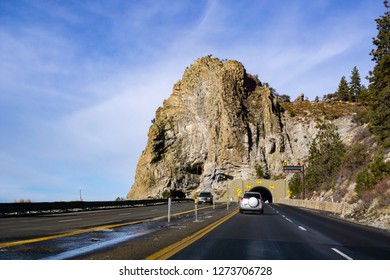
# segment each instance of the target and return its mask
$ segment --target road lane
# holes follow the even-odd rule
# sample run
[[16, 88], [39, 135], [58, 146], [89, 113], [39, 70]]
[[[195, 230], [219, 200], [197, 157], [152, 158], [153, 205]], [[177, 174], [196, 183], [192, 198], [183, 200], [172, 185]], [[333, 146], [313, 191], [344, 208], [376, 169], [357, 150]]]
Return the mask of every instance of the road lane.
[[237, 214], [209, 233], [194, 243], [172, 256], [171, 259], [269, 259], [275, 260], [282, 259], [318, 260], [331, 259], [390, 259], [390, 233], [364, 227], [297, 208], [272, 204], [266, 206], [264, 215]]
[[308, 231], [316, 233], [317, 235], [326, 236], [332, 240], [336, 247], [335, 248], [345, 253], [353, 259], [390, 259], [390, 233], [376, 228], [365, 226], [333, 217], [324, 218], [324, 216], [317, 212], [313, 211], [306, 211], [299, 208], [283, 205], [274, 205], [275, 209], [284, 214], [301, 225], [305, 226]]
[[198, 214], [198, 220], [195, 222], [195, 216], [192, 209], [189, 211], [183, 211], [172, 217], [171, 223], [167, 223], [166, 215], [163, 219], [152, 218], [143, 220], [140, 224], [138, 219], [136, 223], [114, 224], [78, 230], [74, 230], [68, 233], [53, 235], [46, 235], [39, 238], [27, 239], [23, 239], [19, 241], [4, 243], [0, 243], [0, 259], [7, 260], [53, 259], [74, 258], [79, 258], [80, 255], [89, 256], [93, 259], [142, 259], [154, 252], [178, 240], [212, 222], [229, 212], [224, 205], [217, 205], [214, 209], [207, 205], [202, 205]]
[[[112, 209], [106, 210], [88, 211], [53, 214], [49, 214], [24, 217], [10, 217], [0, 218], [0, 243], [30, 238], [34, 238], [49, 235], [53, 235], [83, 229], [105, 225], [123, 223], [127, 223], [135, 221], [162, 217], [167, 215], [167, 204], [154, 206]], [[171, 211], [172, 215], [185, 211], [190, 211], [194, 209], [193, 203], [187, 202], [183, 203], [173, 203]]]

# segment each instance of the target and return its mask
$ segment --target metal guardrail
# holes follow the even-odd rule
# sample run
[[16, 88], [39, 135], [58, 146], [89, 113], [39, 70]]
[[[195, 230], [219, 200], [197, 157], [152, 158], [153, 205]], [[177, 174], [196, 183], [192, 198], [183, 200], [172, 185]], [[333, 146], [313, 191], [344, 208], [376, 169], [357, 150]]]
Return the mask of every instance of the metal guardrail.
[[[19, 214], [35, 212], [55, 211], [78, 210], [88, 210], [104, 208], [115, 208], [128, 207], [143, 206], [161, 204], [167, 204], [169, 199], [146, 199], [144, 200], [135, 200], [113, 201], [85, 201], [63, 202], [42, 202], [20, 203], [0, 203], [0, 214], [4, 214], [17, 213]], [[193, 201], [193, 199], [172, 199], [172, 201], [180, 202], [181, 201]]]

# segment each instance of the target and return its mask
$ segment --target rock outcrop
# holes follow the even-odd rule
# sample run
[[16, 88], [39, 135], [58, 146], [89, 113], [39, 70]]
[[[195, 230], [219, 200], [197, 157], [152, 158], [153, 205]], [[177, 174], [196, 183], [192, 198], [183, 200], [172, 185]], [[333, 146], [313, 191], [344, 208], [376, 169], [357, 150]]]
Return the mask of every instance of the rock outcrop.
[[303, 102], [304, 100], [304, 94], [303, 93], [299, 95], [294, 101], [295, 102]]
[[[128, 199], [153, 198], [161, 197], [165, 190], [181, 192], [190, 197], [201, 190], [212, 190], [217, 196], [223, 194], [232, 179], [255, 177], [256, 167], [261, 166], [265, 174], [281, 174], [283, 161], [297, 162], [307, 158], [310, 143], [317, 132], [317, 119], [308, 118], [304, 121], [298, 122], [283, 111], [273, 94], [273, 90], [254, 76], [248, 74], [242, 64], [233, 60], [224, 61], [208, 56], [199, 59], [186, 69], [181, 80], [174, 85], [172, 94], [157, 111], [148, 134], [148, 142], [138, 162], [134, 184], [128, 194]], [[343, 140], [352, 138], [356, 126], [351, 120], [351, 116], [347, 116], [340, 126]]]

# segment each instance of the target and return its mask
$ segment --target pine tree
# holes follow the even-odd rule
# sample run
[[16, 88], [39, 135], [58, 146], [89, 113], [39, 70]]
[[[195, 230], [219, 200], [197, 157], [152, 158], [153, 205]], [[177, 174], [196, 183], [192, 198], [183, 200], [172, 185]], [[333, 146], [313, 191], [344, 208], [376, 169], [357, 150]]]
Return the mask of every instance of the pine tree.
[[361, 90], [359, 97], [359, 100], [358, 101], [366, 105], [367, 105], [371, 102], [370, 101], [371, 96], [370, 96], [368, 88], [364, 85], [362, 85]]
[[339, 84], [338, 89], [336, 93], [336, 98], [340, 101], [347, 101], [351, 98], [349, 98], [350, 90], [345, 76], [342, 76], [342, 77]]
[[361, 82], [361, 80], [359, 72], [356, 66], [355, 66], [352, 71], [350, 79], [349, 87], [350, 93], [349, 91], [349, 96], [350, 100], [348, 101], [355, 101], [355, 102], [359, 100], [359, 95], [360, 97], [362, 87]]
[[299, 173], [295, 173], [294, 175], [289, 182], [289, 189], [291, 192], [290, 198], [300, 198], [302, 190], [302, 183], [301, 176]]
[[321, 186], [327, 189], [335, 185], [335, 180], [338, 170], [342, 163], [342, 160], [346, 151], [345, 146], [341, 140], [336, 128], [333, 124], [328, 124], [324, 123], [319, 125], [320, 131], [310, 146], [309, 153], [309, 160], [305, 178], [306, 186], [308, 190], [315, 190], [320, 188]]
[[377, 47], [371, 51], [372, 59], [376, 64], [373, 70], [369, 74], [369, 106], [371, 113], [371, 123], [373, 132], [378, 135], [385, 145], [390, 147], [390, 68], [390, 6], [387, 0], [383, 2], [387, 11], [380, 18], [376, 19], [378, 33], [377, 37], [373, 39], [373, 44]]

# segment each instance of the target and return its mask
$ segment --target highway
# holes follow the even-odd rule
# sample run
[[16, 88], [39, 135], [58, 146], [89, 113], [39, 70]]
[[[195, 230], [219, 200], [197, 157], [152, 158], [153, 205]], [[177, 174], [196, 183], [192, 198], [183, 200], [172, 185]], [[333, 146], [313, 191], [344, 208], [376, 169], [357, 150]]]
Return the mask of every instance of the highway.
[[204, 259], [216, 260], [227, 259], [254, 260], [258, 259], [283, 260], [325, 260], [330, 259], [334, 260], [357, 259], [363, 260], [380, 259], [390, 260], [390, 233], [340, 220], [309, 211], [284, 205], [272, 204], [266, 206], [264, 215], [248, 214], [237, 214], [198, 240], [172, 256], [170, 259]]
[[[106, 225], [124, 224], [156, 218], [167, 215], [167, 204], [161, 205], [114, 209], [90, 211], [71, 212], [56, 214], [49, 214], [21, 217], [12, 217], [14, 216], [0, 218], [0, 243], [29, 238], [36, 238], [44, 236], [64, 233], [82, 229], [86, 229]], [[172, 215], [181, 212], [194, 209], [194, 204], [189, 202], [182, 203], [172, 203], [172, 207], [171, 211]]]
[[316, 212], [279, 204], [267, 204], [263, 215], [238, 213], [234, 203], [228, 211], [225, 205], [218, 205], [215, 211], [207, 205], [198, 205], [199, 209], [205, 207], [198, 222], [194, 221], [194, 203], [172, 203], [172, 215], [180, 213], [168, 226], [166, 222], [167, 205], [78, 212], [22, 217], [0, 217], [0, 259], [67, 259], [71, 258], [88, 259], [146, 259], [205, 260], [296, 260], [339, 260], [352, 259], [369, 260], [390, 259], [390, 232], [356, 224]]

